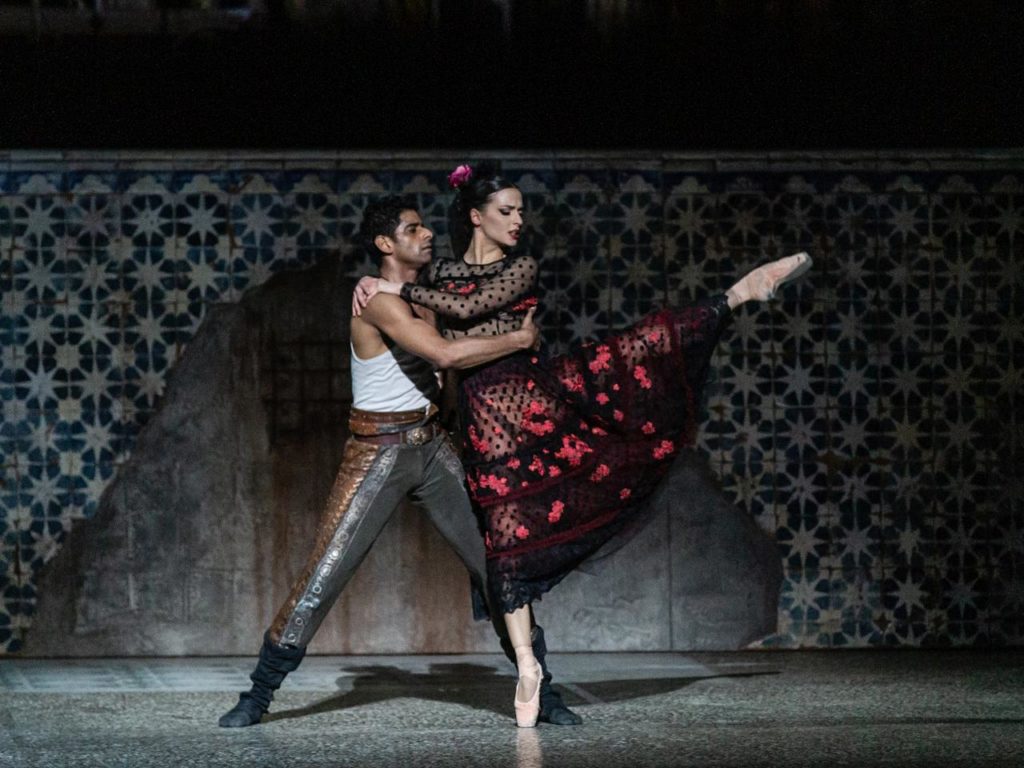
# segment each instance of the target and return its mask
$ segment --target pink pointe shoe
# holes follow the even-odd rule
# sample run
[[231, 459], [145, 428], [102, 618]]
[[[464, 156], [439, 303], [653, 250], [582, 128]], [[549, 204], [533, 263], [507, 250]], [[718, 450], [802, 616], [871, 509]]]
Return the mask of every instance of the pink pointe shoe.
[[783, 285], [795, 280], [807, 272], [814, 265], [809, 253], [801, 252], [796, 254], [779, 259], [754, 270], [748, 277], [750, 281], [750, 297], [755, 300], [767, 301], [774, 298]]
[[[517, 725], [521, 728], [531, 728], [536, 726], [540, 711], [539, 695], [542, 671], [539, 664], [535, 662], [534, 668], [524, 667], [520, 672], [519, 679], [517, 683], [514, 703]], [[524, 686], [524, 680], [528, 682], [532, 681], [534, 688], [532, 696], [525, 701], [521, 700], [523, 696], [522, 690]]]

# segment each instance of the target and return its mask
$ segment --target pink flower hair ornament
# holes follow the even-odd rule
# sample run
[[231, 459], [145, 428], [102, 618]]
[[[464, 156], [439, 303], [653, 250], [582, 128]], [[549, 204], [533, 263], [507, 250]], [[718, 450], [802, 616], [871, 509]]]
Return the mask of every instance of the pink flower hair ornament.
[[473, 170], [471, 166], [467, 164], [463, 164], [456, 167], [448, 176], [448, 181], [451, 188], [458, 189], [471, 179], [473, 175]]

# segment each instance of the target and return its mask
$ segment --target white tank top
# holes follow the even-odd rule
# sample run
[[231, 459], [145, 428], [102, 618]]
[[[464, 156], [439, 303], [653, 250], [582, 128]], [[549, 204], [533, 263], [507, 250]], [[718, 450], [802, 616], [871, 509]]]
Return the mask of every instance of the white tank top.
[[392, 344], [386, 352], [366, 360], [359, 358], [351, 344], [351, 372], [353, 399], [353, 407], [366, 411], [391, 412], [424, 409], [439, 399], [440, 391], [438, 380], [431, 363]]

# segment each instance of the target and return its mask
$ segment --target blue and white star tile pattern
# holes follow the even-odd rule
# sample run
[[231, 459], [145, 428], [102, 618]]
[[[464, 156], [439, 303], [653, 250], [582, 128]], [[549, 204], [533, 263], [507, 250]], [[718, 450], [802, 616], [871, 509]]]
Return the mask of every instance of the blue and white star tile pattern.
[[[742, 307], [715, 358], [707, 415], [697, 443], [730, 496], [776, 539], [785, 574], [777, 634], [761, 642], [766, 647], [1024, 644], [1024, 490], [1021, 478], [1024, 400], [1024, 183], [1020, 169], [991, 157], [931, 159], [880, 160], [878, 156], [781, 159], [617, 158], [596, 156], [564, 159], [509, 157], [505, 167], [524, 192], [527, 208], [524, 247], [541, 261], [542, 326], [554, 351], [633, 321], [665, 302], [685, 301], [722, 289], [759, 261], [802, 249], [813, 253], [816, 268], [772, 303]], [[447, 172], [464, 158], [401, 161], [380, 156], [241, 157], [184, 155], [148, 158], [114, 155], [0, 158], [0, 651], [17, 652], [34, 611], [36, 573], [59, 549], [74, 521], [94, 516], [101, 493], [132, 453], [133, 441], [160, 403], [165, 381], [213, 304], [234, 301], [281, 270], [302, 269], [328, 253], [340, 253], [353, 276], [373, 269], [354, 240], [364, 205], [379, 194], [411, 194], [447, 252]]]

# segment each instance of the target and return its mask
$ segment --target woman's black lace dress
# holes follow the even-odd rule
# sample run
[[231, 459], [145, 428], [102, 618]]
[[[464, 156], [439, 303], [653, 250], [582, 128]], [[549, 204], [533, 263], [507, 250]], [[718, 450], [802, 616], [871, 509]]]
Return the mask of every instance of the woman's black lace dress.
[[[711, 357], [729, 311], [724, 294], [691, 306], [652, 313], [627, 330], [554, 357], [525, 351], [463, 373], [459, 382], [458, 405], [468, 483], [472, 499], [482, 515], [491, 587], [506, 613], [540, 597], [635, 518], [682, 448], [693, 444], [701, 393]], [[441, 318], [446, 337], [499, 333], [517, 329], [527, 309], [535, 304], [536, 262], [531, 256], [516, 256], [486, 265], [471, 265], [460, 259], [431, 264], [428, 287], [405, 284], [402, 297], [435, 311]]]

